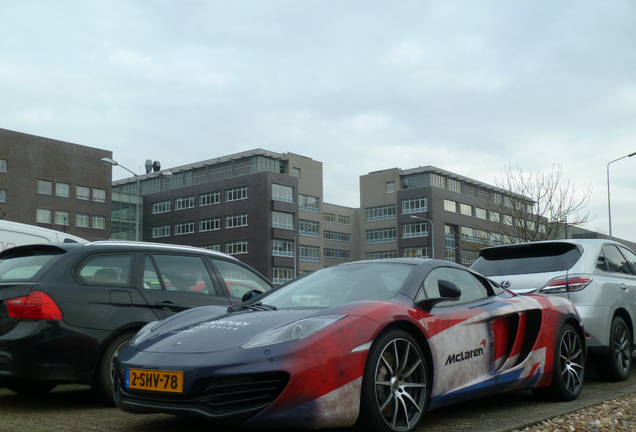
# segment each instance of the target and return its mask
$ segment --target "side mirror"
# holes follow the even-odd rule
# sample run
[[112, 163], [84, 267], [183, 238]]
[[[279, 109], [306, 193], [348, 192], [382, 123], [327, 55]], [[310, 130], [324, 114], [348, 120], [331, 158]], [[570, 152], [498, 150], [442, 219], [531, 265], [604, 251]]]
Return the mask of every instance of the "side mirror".
[[461, 291], [456, 284], [447, 280], [438, 280], [438, 286], [440, 297], [431, 298], [427, 298], [416, 302], [416, 307], [429, 311], [437, 304], [441, 302], [448, 301], [458, 301], [461, 295]]
[[262, 292], [258, 290], [254, 289], [249, 291], [242, 296], [242, 302], [245, 302], [254, 298], [261, 294], [262, 294]]

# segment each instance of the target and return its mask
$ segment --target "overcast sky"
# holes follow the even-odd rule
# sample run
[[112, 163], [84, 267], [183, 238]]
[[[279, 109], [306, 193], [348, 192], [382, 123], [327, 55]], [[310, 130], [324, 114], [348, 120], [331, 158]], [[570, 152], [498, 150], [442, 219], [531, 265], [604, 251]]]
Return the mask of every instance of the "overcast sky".
[[[0, 128], [7, 129], [114, 151], [113, 159], [141, 174], [146, 159], [160, 160], [163, 169], [256, 148], [301, 154], [323, 163], [325, 202], [359, 207], [359, 176], [375, 170], [433, 165], [492, 185], [508, 165], [528, 173], [549, 171], [560, 164], [564, 178], [580, 191], [592, 186], [589, 229], [608, 233], [607, 163], [636, 151], [636, 8], [635, 1], [534, 1], [266, 0], [180, 0], [166, 1], [0, 0]], [[614, 236], [636, 241], [636, 156], [610, 164], [612, 229]], [[113, 179], [129, 176], [123, 169], [113, 168]]]

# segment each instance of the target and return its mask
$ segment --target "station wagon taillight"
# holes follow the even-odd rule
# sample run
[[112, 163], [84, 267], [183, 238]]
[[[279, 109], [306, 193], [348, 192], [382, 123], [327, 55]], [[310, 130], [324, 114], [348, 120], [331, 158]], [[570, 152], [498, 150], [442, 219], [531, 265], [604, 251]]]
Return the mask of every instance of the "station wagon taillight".
[[47, 294], [41, 291], [33, 291], [27, 296], [20, 297], [7, 300], [5, 302], [10, 317], [17, 319], [52, 320], [62, 320], [63, 316], [59, 308], [53, 299]]
[[589, 275], [581, 274], [575, 274], [577, 275], [562, 276], [553, 279], [539, 291], [543, 293], [561, 293], [569, 291], [579, 291], [585, 288], [592, 280]]

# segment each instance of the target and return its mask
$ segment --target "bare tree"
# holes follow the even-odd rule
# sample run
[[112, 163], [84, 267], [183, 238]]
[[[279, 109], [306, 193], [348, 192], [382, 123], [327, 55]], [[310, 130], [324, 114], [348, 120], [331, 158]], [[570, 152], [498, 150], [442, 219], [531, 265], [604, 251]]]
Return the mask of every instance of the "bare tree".
[[520, 241], [533, 241], [562, 238], [569, 226], [582, 226], [591, 220], [588, 212], [583, 212], [589, 202], [592, 190], [590, 185], [583, 189], [581, 193], [577, 193], [575, 186], [568, 181], [564, 183], [561, 165], [553, 165], [551, 172], [524, 173], [520, 168], [513, 170], [510, 166], [506, 167], [500, 178], [495, 179], [495, 185], [502, 190], [500, 198], [491, 199], [491, 210], [500, 214], [500, 220], [497, 228], [502, 234]]

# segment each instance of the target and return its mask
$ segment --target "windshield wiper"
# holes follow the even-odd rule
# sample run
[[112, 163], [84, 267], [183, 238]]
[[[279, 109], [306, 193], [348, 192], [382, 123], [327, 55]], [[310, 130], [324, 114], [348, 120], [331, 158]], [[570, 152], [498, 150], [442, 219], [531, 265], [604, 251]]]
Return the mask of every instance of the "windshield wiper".
[[264, 304], [261, 302], [256, 303], [248, 304], [243, 304], [243, 303], [235, 305], [228, 307], [227, 312], [236, 312], [242, 310], [269, 311], [277, 310], [276, 306]]

